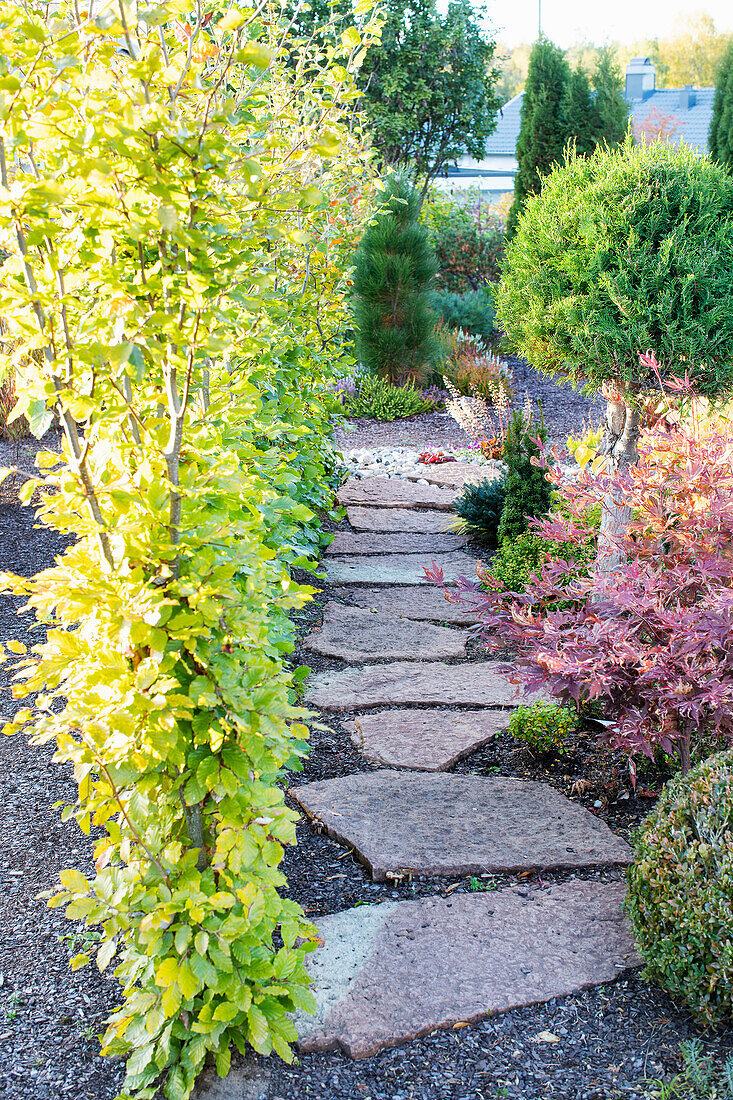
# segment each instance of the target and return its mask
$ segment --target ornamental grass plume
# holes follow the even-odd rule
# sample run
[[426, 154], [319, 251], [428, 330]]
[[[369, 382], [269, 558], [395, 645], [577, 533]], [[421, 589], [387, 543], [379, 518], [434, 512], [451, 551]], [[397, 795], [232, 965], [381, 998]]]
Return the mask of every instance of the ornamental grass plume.
[[[611, 723], [605, 732], [614, 745], [632, 756], [640, 752], [651, 757], [656, 747], [678, 756], [683, 773], [708, 745], [733, 741], [733, 429], [724, 415], [706, 415], [701, 402], [688, 403], [678, 423], [651, 428], [642, 439], [639, 463], [620, 475], [586, 466], [573, 481], [563, 481], [558, 463], [547, 474], [564, 502], [566, 515], [554, 514], [529, 526], [540, 537], [568, 544], [569, 554], [552, 557], [549, 552], [522, 592], [504, 591], [487, 566], [478, 568], [478, 582], [463, 580], [445, 592], [449, 600], [466, 604], [478, 612], [486, 648], [514, 646], [517, 654], [509, 670], [529, 690], [543, 689], [560, 702], [577, 704], [600, 700]], [[609, 490], [623, 492], [633, 508], [633, 518], [617, 541], [621, 563], [612, 577], [578, 569], [572, 551], [591, 548], [597, 535], [588, 510], [602, 502]], [[674, 384], [683, 397], [690, 392], [686, 382]], [[440, 569], [428, 576], [442, 584]]]

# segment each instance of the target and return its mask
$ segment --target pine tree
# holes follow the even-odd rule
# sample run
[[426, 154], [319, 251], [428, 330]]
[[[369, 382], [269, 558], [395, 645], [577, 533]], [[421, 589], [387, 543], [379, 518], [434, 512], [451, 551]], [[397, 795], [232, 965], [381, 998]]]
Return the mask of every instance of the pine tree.
[[733, 118], [733, 43], [731, 43], [723, 58], [717, 75], [714, 101], [708, 141], [711, 158], [728, 167], [733, 166], [733, 136], [731, 124]]
[[562, 103], [562, 112], [565, 125], [566, 140], [574, 140], [576, 151], [580, 155], [589, 155], [596, 147], [597, 120], [595, 103], [588, 76], [580, 63], [571, 74]]
[[593, 78], [595, 93], [595, 145], [606, 144], [610, 149], [623, 143], [627, 135], [629, 120], [629, 107], [624, 95], [623, 81], [617, 63], [615, 53], [612, 47], [601, 47], [598, 52]]
[[540, 190], [541, 179], [562, 157], [567, 135], [566, 125], [563, 115], [563, 105], [570, 76], [570, 69], [562, 51], [545, 38], [541, 36], [532, 48], [521, 111], [521, 124], [517, 147], [518, 170], [515, 179], [514, 201], [508, 218], [508, 232], [513, 233], [527, 198]]
[[435, 316], [429, 306], [429, 294], [437, 267], [426, 229], [418, 220], [422, 201], [416, 190], [405, 180], [393, 175], [387, 182], [385, 204], [365, 231], [356, 254], [352, 298], [352, 308], [355, 320], [357, 353], [362, 366], [397, 385], [409, 380], [421, 381], [437, 362], [442, 348], [436, 330]]

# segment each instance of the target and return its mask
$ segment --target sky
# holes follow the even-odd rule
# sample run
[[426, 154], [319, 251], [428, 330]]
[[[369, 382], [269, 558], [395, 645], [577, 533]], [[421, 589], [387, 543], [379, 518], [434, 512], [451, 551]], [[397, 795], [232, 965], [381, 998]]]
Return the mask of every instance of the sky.
[[602, 42], [611, 41], [631, 42], [650, 37], [668, 37], [678, 16], [690, 16], [703, 9], [714, 18], [718, 30], [733, 31], [733, 6], [729, 0], [708, 0], [686, 3], [675, 0], [577, 0], [488, 0], [487, 13], [490, 23], [497, 29], [500, 42], [509, 45], [533, 41], [537, 35], [539, 2], [542, 8], [542, 29], [549, 38], [563, 49], [582, 41]]

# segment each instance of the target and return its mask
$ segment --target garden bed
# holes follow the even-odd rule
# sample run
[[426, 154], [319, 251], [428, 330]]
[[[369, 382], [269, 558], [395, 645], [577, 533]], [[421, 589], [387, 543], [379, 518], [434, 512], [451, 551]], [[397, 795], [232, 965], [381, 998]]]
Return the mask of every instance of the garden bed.
[[[250, 1092], [201, 1092], [210, 1100], [240, 1096], [273, 1100], [495, 1100], [499, 1097], [528, 1100], [622, 1100], [650, 1095], [646, 1081], [677, 1068], [679, 1042], [699, 1033], [691, 1016], [637, 975], [626, 975], [611, 984], [543, 1004], [511, 1011], [472, 1026], [441, 1031], [357, 1063], [338, 1052], [306, 1055], [289, 1068], [276, 1057], [234, 1062], [241, 1072], [253, 1073]], [[69, 773], [52, 762], [52, 748], [33, 748], [17, 737], [0, 741], [0, 767], [7, 797], [3, 822], [0, 970], [0, 1094], [16, 1100], [109, 1100], [121, 1085], [122, 1065], [99, 1057], [96, 1035], [118, 1000], [118, 986], [110, 970], [100, 977], [94, 965], [71, 974], [67, 961], [80, 947], [72, 938], [81, 929], [35, 896], [53, 884], [61, 867], [91, 868], [91, 845], [73, 822], [62, 824], [55, 803], [75, 797]], [[314, 918], [353, 906], [539, 882], [536, 874], [436, 878], [376, 884], [351, 854], [303, 817], [298, 827], [298, 847], [287, 851], [284, 864], [291, 896]], [[616, 834], [626, 837], [653, 804], [653, 798], [630, 794], [620, 762], [609, 769], [609, 754], [586, 729], [576, 750], [565, 757], [534, 757], [505, 734], [454, 767], [462, 774], [515, 776], [548, 782], [602, 817]], [[29, 575], [51, 564], [64, 542], [52, 532], [35, 527], [32, 511], [17, 504], [16, 489], [6, 483], [0, 489], [3, 542], [2, 568]], [[350, 714], [323, 716], [323, 728], [313, 729], [311, 756], [291, 785], [371, 770], [350, 742]], [[594, 406], [565, 388], [558, 392], [526, 367], [535, 398], [544, 392], [546, 421], [558, 443]], [[381, 442], [376, 432], [420, 431], [410, 442], [433, 446], [449, 441], [426, 434], [426, 428], [443, 426], [465, 444], [457, 428], [433, 415], [403, 424], [359, 426], [365, 445]], [[619, 880], [619, 870], [543, 873], [544, 884], [575, 878]], [[326, 589], [296, 617], [302, 636], [320, 622]], [[18, 634], [17, 601], [4, 597], [0, 629], [3, 641]], [[317, 671], [338, 667], [338, 662], [296, 649], [292, 659]], [[731, 1034], [704, 1035], [714, 1047], [733, 1046]], [[34, 446], [23, 443], [22, 466], [31, 469]], [[640, 787], [657, 788], [659, 777], [652, 773], [641, 776]], [[4, 715], [19, 706], [6, 695]]]

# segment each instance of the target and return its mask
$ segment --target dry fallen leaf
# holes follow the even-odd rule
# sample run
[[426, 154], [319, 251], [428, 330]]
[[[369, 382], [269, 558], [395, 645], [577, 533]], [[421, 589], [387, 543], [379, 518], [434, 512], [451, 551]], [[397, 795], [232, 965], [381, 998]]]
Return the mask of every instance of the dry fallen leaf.
[[542, 1031], [532, 1039], [533, 1042], [554, 1043], [558, 1043], [561, 1041], [559, 1037], [550, 1031]]
[[464, 1028], [470, 1026], [470, 1022], [460, 1022], [453, 1025], [453, 1029], [455, 1030]]

